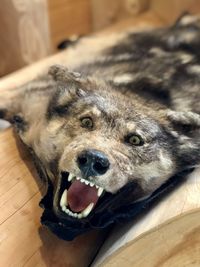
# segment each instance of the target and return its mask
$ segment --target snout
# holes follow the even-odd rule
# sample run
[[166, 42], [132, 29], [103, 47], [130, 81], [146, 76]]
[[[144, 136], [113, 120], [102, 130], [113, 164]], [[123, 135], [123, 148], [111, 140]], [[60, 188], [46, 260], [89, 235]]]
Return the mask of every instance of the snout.
[[97, 150], [85, 150], [80, 153], [77, 158], [77, 163], [80, 170], [84, 178], [88, 178], [90, 176], [99, 176], [105, 174], [108, 170], [110, 166], [110, 163], [107, 157], [104, 153]]

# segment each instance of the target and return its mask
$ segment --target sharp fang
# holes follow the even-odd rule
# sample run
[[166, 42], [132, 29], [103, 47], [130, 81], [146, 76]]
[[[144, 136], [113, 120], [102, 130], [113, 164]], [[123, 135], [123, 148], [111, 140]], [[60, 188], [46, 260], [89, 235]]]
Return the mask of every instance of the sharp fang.
[[67, 213], [67, 210], [65, 206], [63, 206], [61, 207], [63, 212]]
[[83, 217], [87, 217], [92, 210], [94, 206], [94, 203], [90, 203], [86, 209], [81, 213]]
[[72, 180], [75, 176], [71, 173], [69, 173], [68, 180], [70, 183]]
[[60, 200], [60, 206], [62, 207], [66, 207], [67, 205], [67, 189], [65, 189]]
[[99, 187], [97, 195], [98, 195], [99, 198], [102, 194], [104, 190], [103, 188]]

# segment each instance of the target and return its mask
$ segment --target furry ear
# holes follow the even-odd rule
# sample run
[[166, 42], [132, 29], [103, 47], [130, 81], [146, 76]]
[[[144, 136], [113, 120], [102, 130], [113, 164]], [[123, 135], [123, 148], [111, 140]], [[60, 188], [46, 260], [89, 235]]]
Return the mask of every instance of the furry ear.
[[72, 72], [67, 69], [67, 68], [61, 65], [54, 65], [49, 68], [49, 72], [48, 73], [52, 76], [54, 80], [64, 82], [73, 81], [71, 80], [77, 81], [77, 82], [81, 80], [81, 74], [77, 72]]

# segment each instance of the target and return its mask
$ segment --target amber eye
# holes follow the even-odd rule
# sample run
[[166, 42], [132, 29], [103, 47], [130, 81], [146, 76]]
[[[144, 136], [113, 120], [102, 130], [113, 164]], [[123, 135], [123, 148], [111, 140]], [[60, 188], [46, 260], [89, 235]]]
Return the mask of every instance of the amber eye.
[[83, 117], [85, 118], [81, 118], [80, 122], [81, 120], [81, 126], [85, 128], [92, 129], [93, 127], [93, 120], [89, 117]]
[[130, 134], [132, 135], [127, 136], [125, 140], [127, 140], [125, 141], [132, 145], [139, 146], [143, 145], [144, 143], [143, 139], [139, 136], [135, 134]]

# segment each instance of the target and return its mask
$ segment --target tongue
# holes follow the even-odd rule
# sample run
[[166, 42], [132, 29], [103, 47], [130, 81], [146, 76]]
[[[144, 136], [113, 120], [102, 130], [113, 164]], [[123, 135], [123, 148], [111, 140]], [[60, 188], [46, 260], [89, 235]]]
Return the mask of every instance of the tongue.
[[69, 188], [67, 194], [67, 202], [70, 208], [73, 212], [82, 212], [90, 203], [94, 203], [94, 205], [96, 204], [98, 200], [97, 191], [96, 187], [90, 187], [90, 186], [80, 182], [81, 181], [75, 180]]

